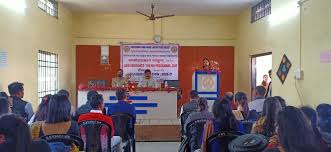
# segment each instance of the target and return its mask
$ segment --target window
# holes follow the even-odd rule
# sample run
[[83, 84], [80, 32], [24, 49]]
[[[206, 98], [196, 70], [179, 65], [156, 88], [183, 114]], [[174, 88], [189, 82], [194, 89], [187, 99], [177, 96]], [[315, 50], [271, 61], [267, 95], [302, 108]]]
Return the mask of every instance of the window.
[[48, 14], [52, 16], [57, 18], [58, 16], [58, 4], [57, 0], [38, 0], [38, 7], [44, 11]]
[[59, 84], [58, 59], [58, 55], [53, 53], [47, 52], [40, 50], [39, 49], [38, 58], [38, 98], [40, 103], [42, 98], [42, 97], [48, 94], [54, 94], [58, 92]]
[[263, 0], [251, 8], [251, 23], [253, 23], [271, 14], [271, 0]]

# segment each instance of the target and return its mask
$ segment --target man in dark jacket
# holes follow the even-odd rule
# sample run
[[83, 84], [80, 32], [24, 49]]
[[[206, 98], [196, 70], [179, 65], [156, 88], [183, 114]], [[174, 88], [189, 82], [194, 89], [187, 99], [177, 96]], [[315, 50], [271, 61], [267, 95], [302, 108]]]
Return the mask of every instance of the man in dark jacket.
[[88, 92], [87, 95], [87, 100], [86, 104], [83, 105], [78, 108], [76, 112], [74, 120], [75, 119], [77, 122], [79, 117], [82, 114], [89, 113], [92, 109], [91, 105], [90, 104], [91, 98], [96, 95], [98, 94], [98, 92], [94, 90], [92, 90]]
[[34, 114], [33, 109], [31, 103], [28, 102], [21, 99], [24, 97], [24, 87], [23, 89], [24, 84], [19, 82], [14, 82], [9, 85], [8, 86], [8, 90], [12, 99], [13, 103], [12, 110], [13, 113], [17, 114], [23, 118], [27, 123], [33, 115]]

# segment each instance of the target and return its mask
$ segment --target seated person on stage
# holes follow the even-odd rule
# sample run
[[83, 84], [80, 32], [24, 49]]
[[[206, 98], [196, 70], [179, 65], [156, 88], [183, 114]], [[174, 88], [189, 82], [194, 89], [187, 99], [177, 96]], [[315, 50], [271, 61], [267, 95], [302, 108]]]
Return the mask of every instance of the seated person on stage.
[[184, 104], [181, 108], [181, 113], [179, 114], [182, 114], [186, 112], [188, 112], [197, 111], [198, 107], [198, 103], [199, 97], [198, 92], [194, 90], [193, 89], [190, 93], [190, 100], [189, 102]]
[[152, 75], [151, 70], [147, 69], [144, 71], [144, 76], [142, 80], [139, 82], [138, 87], [151, 87], [156, 88], [158, 87], [158, 83], [153, 79]]
[[86, 113], [79, 116], [78, 123], [82, 122], [83, 121], [87, 121], [94, 120], [101, 121], [111, 126], [111, 141], [112, 149], [115, 149], [115, 151], [119, 151], [120, 149], [121, 138], [118, 136], [114, 136], [114, 130], [115, 128], [111, 117], [107, 116], [102, 114], [102, 111], [104, 108], [103, 96], [99, 94], [96, 94], [91, 97], [90, 104], [92, 108], [93, 109], [89, 112], [91, 113]]
[[185, 122], [184, 127], [184, 132], [186, 132], [186, 128], [189, 123], [199, 119], [213, 119], [214, 117], [214, 115], [210, 112], [208, 110], [208, 104], [206, 99], [204, 98], [199, 98], [198, 103], [198, 109], [197, 111], [199, 112], [194, 112], [189, 115]]
[[118, 69], [117, 72], [117, 77], [113, 78], [112, 79], [112, 87], [126, 87], [128, 84], [128, 78], [124, 77], [123, 76], [123, 71], [122, 69]]
[[108, 110], [107, 114], [110, 115], [118, 113], [124, 113], [131, 114], [134, 118], [134, 120], [132, 120], [133, 125], [135, 124], [136, 112], [135, 107], [131, 104], [130, 104], [126, 101], [127, 99], [127, 94], [126, 90], [122, 88], [118, 88], [116, 91], [116, 96], [118, 100], [118, 103], [112, 104], [111, 105], [108, 109]]
[[259, 113], [261, 113], [263, 111], [263, 107], [265, 99], [264, 94], [265, 96], [266, 89], [262, 86], [257, 86], [255, 90], [256, 94], [256, 99], [252, 101], [248, 104], [250, 110], [254, 110]]

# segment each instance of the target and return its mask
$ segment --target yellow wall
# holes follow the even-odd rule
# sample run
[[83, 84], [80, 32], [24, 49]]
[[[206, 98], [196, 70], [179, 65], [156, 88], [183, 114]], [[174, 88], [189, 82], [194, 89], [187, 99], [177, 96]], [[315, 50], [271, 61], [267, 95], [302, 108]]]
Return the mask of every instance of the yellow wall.
[[42, 50], [57, 53], [59, 56], [59, 70], [60, 88], [68, 89], [70, 92], [73, 100], [75, 95], [73, 91], [75, 84], [73, 83], [75, 79], [70, 72], [74, 71], [71, 65], [75, 63], [71, 63], [72, 57], [72, 13], [66, 9], [61, 5], [59, 5], [59, 19], [50, 16], [38, 8], [36, 0], [25, 0], [27, 7], [23, 13], [19, 13], [0, 5], [0, 51], [4, 51], [8, 52], [8, 67], [4, 69], [0, 69], [0, 91], [7, 91], [7, 85], [14, 81], [19, 81], [25, 83], [25, 95], [24, 99], [31, 102], [33, 105], [35, 110], [38, 103], [37, 97], [38, 85], [38, 71], [37, 58], [38, 50]]
[[[250, 10], [247, 10], [240, 15], [238, 19], [238, 44], [236, 47], [236, 70], [235, 79], [237, 83], [236, 90], [241, 90], [246, 92], [250, 92], [250, 81], [251, 77], [250, 70], [250, 55], [258, 54], [266, 52], [273, 52], [273, 95], [278, 95], [282, 96], [287, 100], [288, 104], [295, 105], [307, 104], [314, 106], [322, 102], [327, 102], [331, 103], [331, 95], [329, 90], [331, 73], [331, 64], [320, 63], [319, 57], [321, 52], [327, 50], [331, 50], [331, 36], [330, 31], [331, 20], [330, 16], [331, 12], [328, 8], [331, 4], [331, 0], [311, 0], [302, 5], [302, 33], [300, 30], [300, 13], [294, 13], [299, 9], [296, 4], [296, 0], [278, 0], [272, 2], [272, 15], [265, 18], [252, 24], [250, 22]], [[286, 54], [293, 64], [287, 79], [283, 86], [275, 73], [278, 69], [283, 54]], [[302, 68], [304, 71], [304, 80], [294, 81], [294, 71], [300, 67], [300, 32], [302, 37]], [[291, 15], [291, 17], [284, 20], [285, 15]], [[297, 82], [298, 93], [295, 88]], [[302, 102], [299, 100], [301, 95]]]
[[83, 44], [89, 44], [96, 45], [100, 44], [115, 45], [119, 45], [120, 42], [137, 42], [141, 43], [152, 42], [153, 35], [156, 34], [163, 36], [163, 43], [177, 43], [181, 45], [200, 46], [234, 46], [236, 41], [236, 32], [237, 18], [234, 16], [177, 16], [160, 20], [153, 22], [148, 20], [143, 16], [139, 15], [119, 14], [74, 14], [74, 45]]

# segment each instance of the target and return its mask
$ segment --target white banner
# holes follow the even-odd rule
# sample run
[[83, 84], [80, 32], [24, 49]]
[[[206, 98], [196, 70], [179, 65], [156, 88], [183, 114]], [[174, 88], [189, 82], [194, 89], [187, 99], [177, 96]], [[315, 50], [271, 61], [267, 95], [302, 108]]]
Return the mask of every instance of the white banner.
[[121, 44], [121, 67], [124, 71], [124, 75], [131, 74], [131, 80], [136, 82], [141, 80], [144, 75], [144, 71], [147, 69], [150, 69], [152, 73], [154, 79], [160, 82], [164, 80], [178, 80], [178, 56], [179, 46], [175, 44]]

